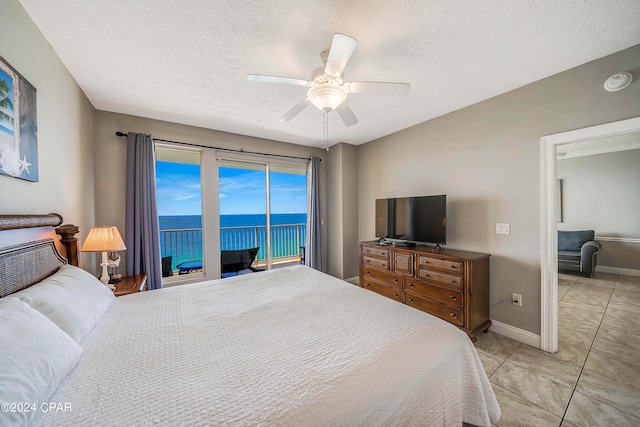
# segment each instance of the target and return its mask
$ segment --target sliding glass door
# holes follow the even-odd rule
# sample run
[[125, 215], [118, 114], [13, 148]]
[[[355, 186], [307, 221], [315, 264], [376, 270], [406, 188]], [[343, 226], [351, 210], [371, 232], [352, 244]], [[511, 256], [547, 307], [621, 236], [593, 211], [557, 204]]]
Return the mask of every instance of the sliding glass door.
[[[299, 262], [304, 251], [304, 241], [306, 222], [306, 168], [302, 165], [284, 165], [271, 163], [247, 162], [231, 160], [218, 160], [219, 187], [221, 270], [223, 276], [273, 268]], [[248, 269], [241, 261], [246, 261], [247, 251], [257, 247], [257, 253]]]
[[202, 219], [201, 150], [169, 147], [156, 143], [156, 186], [160, 232], [160, 248], [162, 260], [162, 270], [163, 282], [176, 275], [203, 275], [203, 223]]
[[307, 218], [306, 205], [306, 167], [289, 167], [278, 165], [272, 165], [269, 172], [270, 194], [271, 253], [272, 265], [287, 265], [303, 261]]

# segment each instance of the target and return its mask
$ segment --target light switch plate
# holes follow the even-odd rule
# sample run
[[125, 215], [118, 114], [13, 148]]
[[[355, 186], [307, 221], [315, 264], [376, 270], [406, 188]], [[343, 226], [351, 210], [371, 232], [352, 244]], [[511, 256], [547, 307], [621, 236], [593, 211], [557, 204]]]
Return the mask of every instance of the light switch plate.
[[506, 223], [496, 223], [496, 234], [502, 234], [509, 235], [510, 233], [510, 224]]

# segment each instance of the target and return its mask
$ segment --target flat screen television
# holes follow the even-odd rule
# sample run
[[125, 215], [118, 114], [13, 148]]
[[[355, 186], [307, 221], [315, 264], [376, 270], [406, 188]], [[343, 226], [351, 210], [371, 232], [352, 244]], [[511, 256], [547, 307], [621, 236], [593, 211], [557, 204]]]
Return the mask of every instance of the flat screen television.
[[397, 242], [418, 243], [446, 244], [446, 195], [436, 195], [430, 196], [377, 199], [375, 211], [376, 217], [376, 237]]

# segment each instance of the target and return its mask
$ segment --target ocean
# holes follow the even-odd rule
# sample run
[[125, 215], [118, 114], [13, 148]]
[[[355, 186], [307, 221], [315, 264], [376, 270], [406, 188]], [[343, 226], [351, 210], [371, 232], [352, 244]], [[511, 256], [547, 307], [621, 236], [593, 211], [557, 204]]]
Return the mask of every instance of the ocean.
[[[172, 269], [182, 262], [202, 260], [202, 216], [159, 216], [161, 253], [163, 257], [172, 255]], [[220, 215], [220, 229], [221, 250], [247, 249], [253, 247], [260, 247], [257, 258], [259, 261], [266, 260], [266, 215], [262, 214], [248, 215]], [[271, 226], [272, 258], [281, 258], [298, 256], [305, 242], [306, 220], [306, 213], [294, 214], [271, 214]]]
[[[159, 216], [159, 222], [160, 230], [175, 230], [195, 228], [202, 228], [202, 220], [200, 215], [193, 215], [191, 216]], [[223, 228], [227, 227], [250, 226], [266, 226], [266, 214], [247, 214], [243, 215], [220, 215], [220, 226]], [[271, 214], [271, 225], [296, 224], [306, 224], [306, 213], [294, 213], [292, 214]]]

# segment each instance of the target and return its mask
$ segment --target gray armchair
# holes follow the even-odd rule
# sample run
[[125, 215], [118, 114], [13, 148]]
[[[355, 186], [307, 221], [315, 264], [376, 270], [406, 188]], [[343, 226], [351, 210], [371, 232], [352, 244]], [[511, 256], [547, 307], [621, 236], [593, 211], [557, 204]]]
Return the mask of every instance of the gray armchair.
[[558, 231], [558, 269], [579, 272], [587, 277], [591, 277], [591, 275], [595, 270], [597, 262], [597, 256], [602, 244], [594, 239], [596, 233], [592, 230], [582, 230], [580, 231]]

